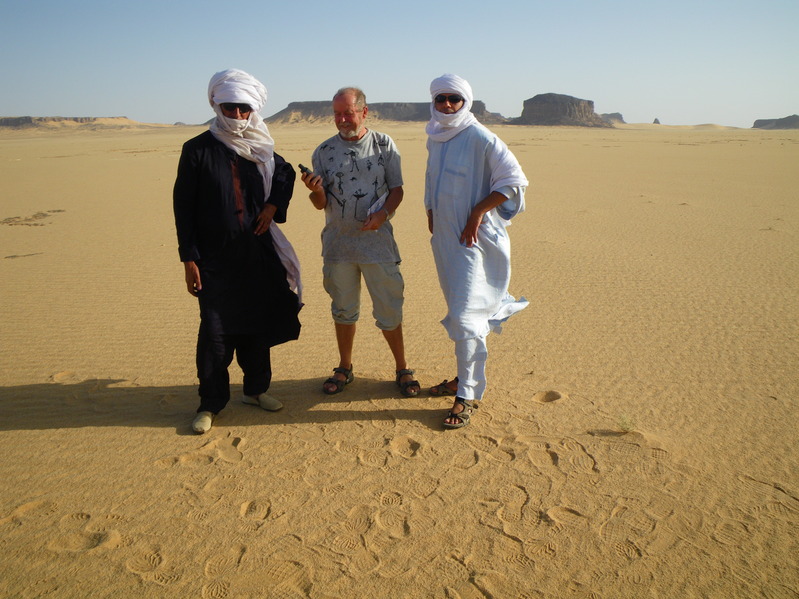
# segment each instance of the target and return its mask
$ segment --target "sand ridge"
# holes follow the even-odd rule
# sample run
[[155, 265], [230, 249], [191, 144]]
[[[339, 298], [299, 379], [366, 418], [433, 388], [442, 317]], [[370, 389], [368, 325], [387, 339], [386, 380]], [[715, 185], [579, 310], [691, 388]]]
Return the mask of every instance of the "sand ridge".
[[[531, 182], [527, 211], [512, 223], [513, 291], [532, 303], [490, 341], [487, 401], [466, 430], [443, 432], [439, 426], [450, 400], [400, 397], [382, 336], [372, 325], [366, 296], [353, 357], [356, 380], [340, 395], [327, 397], [319, 387], [336, 363], [328, 300], [322, 288], [319, 234], [323, 221], [298, 183], [285, 229], [302, 262], [305, 294], [302, 337], [273, 351], [274, 392], [287, 406], [275, 415], [239, 403], [240, 373], [233, 367], [234, 398], [207, 436], [193, 436], [188, 427], [197, 402], [193, 354], [198, 320], [196, 305], [184, 289], [169, 200], [181, 143], [204, 128], [0, 134], [0, 274], [2, 278], [0, 436], [4, 485], [0, 493], [0, 596], [49, 596], [235, 597], [796, 597], [799, 593], [799, 471], [796, 449], [799, 283], [797, 132], [647, 126], [597, 130], [494, 126], [516, 154]], [[410, 364], [425, 388], [453, 375], [452, 346], [438, 322], [445, 313], [434, 271], [422, 202], [425, 153], [422, 125], [379, 123], [402, 151], [407, 194], [394, 220], [406, 286], [405, 327]], [[333, 132], [332, 126], [271, 126], [277, 149], [291, 164], [308, 163], [314, 147]]]

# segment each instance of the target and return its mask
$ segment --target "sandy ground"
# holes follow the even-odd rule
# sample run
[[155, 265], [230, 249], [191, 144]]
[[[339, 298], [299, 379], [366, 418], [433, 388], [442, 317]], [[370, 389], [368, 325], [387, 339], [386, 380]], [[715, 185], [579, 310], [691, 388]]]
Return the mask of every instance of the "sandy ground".
[[[451, 401], [426, 396], [403, 399], [394, 384], [392, 359], [365, 303], [354, 359], [356, 380], [341, 396], [324, 396], [320, 383], [337, 363], [328, 299], [321, 286], [320, 232], [323, 220], [298, 184], [286, 231], [303, 263], [305, 291], [301, 338], [273, 350], [274, 392], [287, 406], [274, 415], [239, 403], [241, 373], [233, 366], [234, 398], [205, 437], [188, 428], [197, 403], [193, 357], [198, 317], [195, 301], [185, 290], [171, 215], [171, 191], [181, 144], [202, 128], [0, 132], [0, 456], [0, 597], [311, 597], [588, 598], [799, 598], [799, 132], [627, 125], [618, 129], [494, 127], [519, 158], [531, 183], [526, 211], [511, 226], [514, 274], [510, 291], [531, 303], [489, 342], [489, 388], [484, 405], [466, 430], [442, 432], [440, 423]], [[423, 124], [372, 123], [393, 136], [403, 154], [406, 198], [394, 221], [406, 284], [406, 338], [408, 358], [424, 388], [454, 375], [453, 347], [438, 322], [445, 314], [430, 252], [422, 199], [425, 158]], [[334, 132], [332, 125], [271, 127], [278, 149], [292, 164], [309, 163], [312, 148]]]

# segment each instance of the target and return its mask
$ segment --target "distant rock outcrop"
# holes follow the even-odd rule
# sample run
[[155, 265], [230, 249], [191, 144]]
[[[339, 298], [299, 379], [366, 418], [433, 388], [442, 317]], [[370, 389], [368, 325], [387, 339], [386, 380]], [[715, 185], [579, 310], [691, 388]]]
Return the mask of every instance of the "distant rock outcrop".
[[[305, 102], [292, 102], [285, 109], [265, 119], [269, 124], [276, 123], [282, 124], [301, 123], [332, 122], [332, 110], [330, 101], [307, 101]], [[426, 102], [390, 102], [388, 103], [369, 103], [368, 119], [391, 121], [408, 122], [424, 122], [430, 120], [430, 104]], [[488, 112], [483, 101], [474, 101], [471, 111], [480, 122], [487, 124], [505, 123], [509, 120], [497, 113]]]
[[653, 122], [653, 124], [659, 125], [661, 124], [658, 118], [655, 118]]
[[131, 120], [126, 117], [38, 117], [24, 116], [22, 117], [0, 117], [0, 127], [19, 129], [32, 128], [61, 129], [69, 128], [92, 129], [138, 128], [162, 127], [166, 125], [146, 124]]
[[778, 119], [759, 119], [755, 121], [752, 128], [767, 129], [799, 129], [799, 115], [794, 114], [790, 116]]
[[607, 127], [613, 126], [595, 113], [593, 101], [580, 99], [567, 95], [551, 93], [537, 95], [530, 99], [524, 101], [522, 114], [519, 118], [511, 120], [512, 124], [527, 125], [558, 126]]
[[599, 115], [602, 120], [611, 125], [620, 124], [626, 124], [623, 118], [622, 114], [617, 112], [618, 113], [607, 113]]

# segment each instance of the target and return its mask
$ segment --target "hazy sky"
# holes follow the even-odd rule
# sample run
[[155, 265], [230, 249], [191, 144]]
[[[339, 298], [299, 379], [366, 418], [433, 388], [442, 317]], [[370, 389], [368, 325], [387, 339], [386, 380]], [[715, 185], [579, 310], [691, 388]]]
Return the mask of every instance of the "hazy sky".
[[291, 101], [328, 100], [339, 87], [356, 84], [365, 90], [369, 102], [427, 102], [429, 81], [447, 71], [464, 76], [490, 111], [519, 117], [524, 100], [551, 91], [594, 101], [597, 113], [621, 112], [626, 121], [686, 125], [709, 123], [749, 128], [757, 118], [780, 118], [799, 112], [799, 0], [672, 0], [665, 2], [650, 0], [514, 0], [435, 2], [414, 0], [345, 2], [246, 0], [227, 2], [168, 0], [0, 0], [0, 116], [125, 116], [144, 123], [203, 122], [213, 116], [205, 95], [211, 74], [232, 66], [250, 72], [265, 84], [270, 95], [263, 116], [279, 112]]

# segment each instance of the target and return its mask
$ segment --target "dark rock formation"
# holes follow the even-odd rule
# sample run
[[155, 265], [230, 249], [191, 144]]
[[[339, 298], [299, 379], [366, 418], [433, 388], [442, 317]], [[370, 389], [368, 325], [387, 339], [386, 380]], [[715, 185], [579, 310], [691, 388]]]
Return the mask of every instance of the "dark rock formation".
[[799, 115], [794, 114], [790, 116], [778, 119], [759, 119], [755, 121], [752, 128], [767, 129], [799, 129]]
[[653, 124], [659, 125], [661, 124], [658, 118], [655, 118], [653, 122]]
[[512, 124], [527, 125], [558, 126], [610, 127], [612, 126], [595, 113], [593, 101], [580, 99], [567, 95], [548, 93], [537, 95], [530, 99], [524, 101], [522, 114], [519, 118], [511, 120]]
[[102, 126], [110, 126], [108, 122], [119, 121], [119, 126], [131, 122], [125, 117], [37, 117], [24, 116], [22, 117], [0, 117], [0, 127], [19, 128], [24, 128], [40, 126], [57, 125], [63, 123], [75, 123], [79, 125], [101, 125], [97, 122], [101, 120]]
[[[283, 110], [265, 119], [269, 123], [282, 123], [332, 122], [332, 109], [330, 101], [308, 101], [306, 102], [292, 102]], [[409, 122], [427, 122], [430, 118], [430, 104], [426, 102], [416, 102], [396, 103], [368, 103], [369, 110], [368, 118], [378, 120]], [[497, 113], [488, 112], [483, 101], [474, 101], [471, 111], [480, 122], [487, 124], [505, 123], [508, 119]]]
[[28, 116], [24, 117], [0, 117], [0, 127], [5, 127], [18, 128], [29, 127], [34, 125], [33, 117]]
[[602, 120], [611, 125], [620, 124], [625, 124], [622, 114], [617, 112], [618, 113], [606, 113], [599, 115]]

